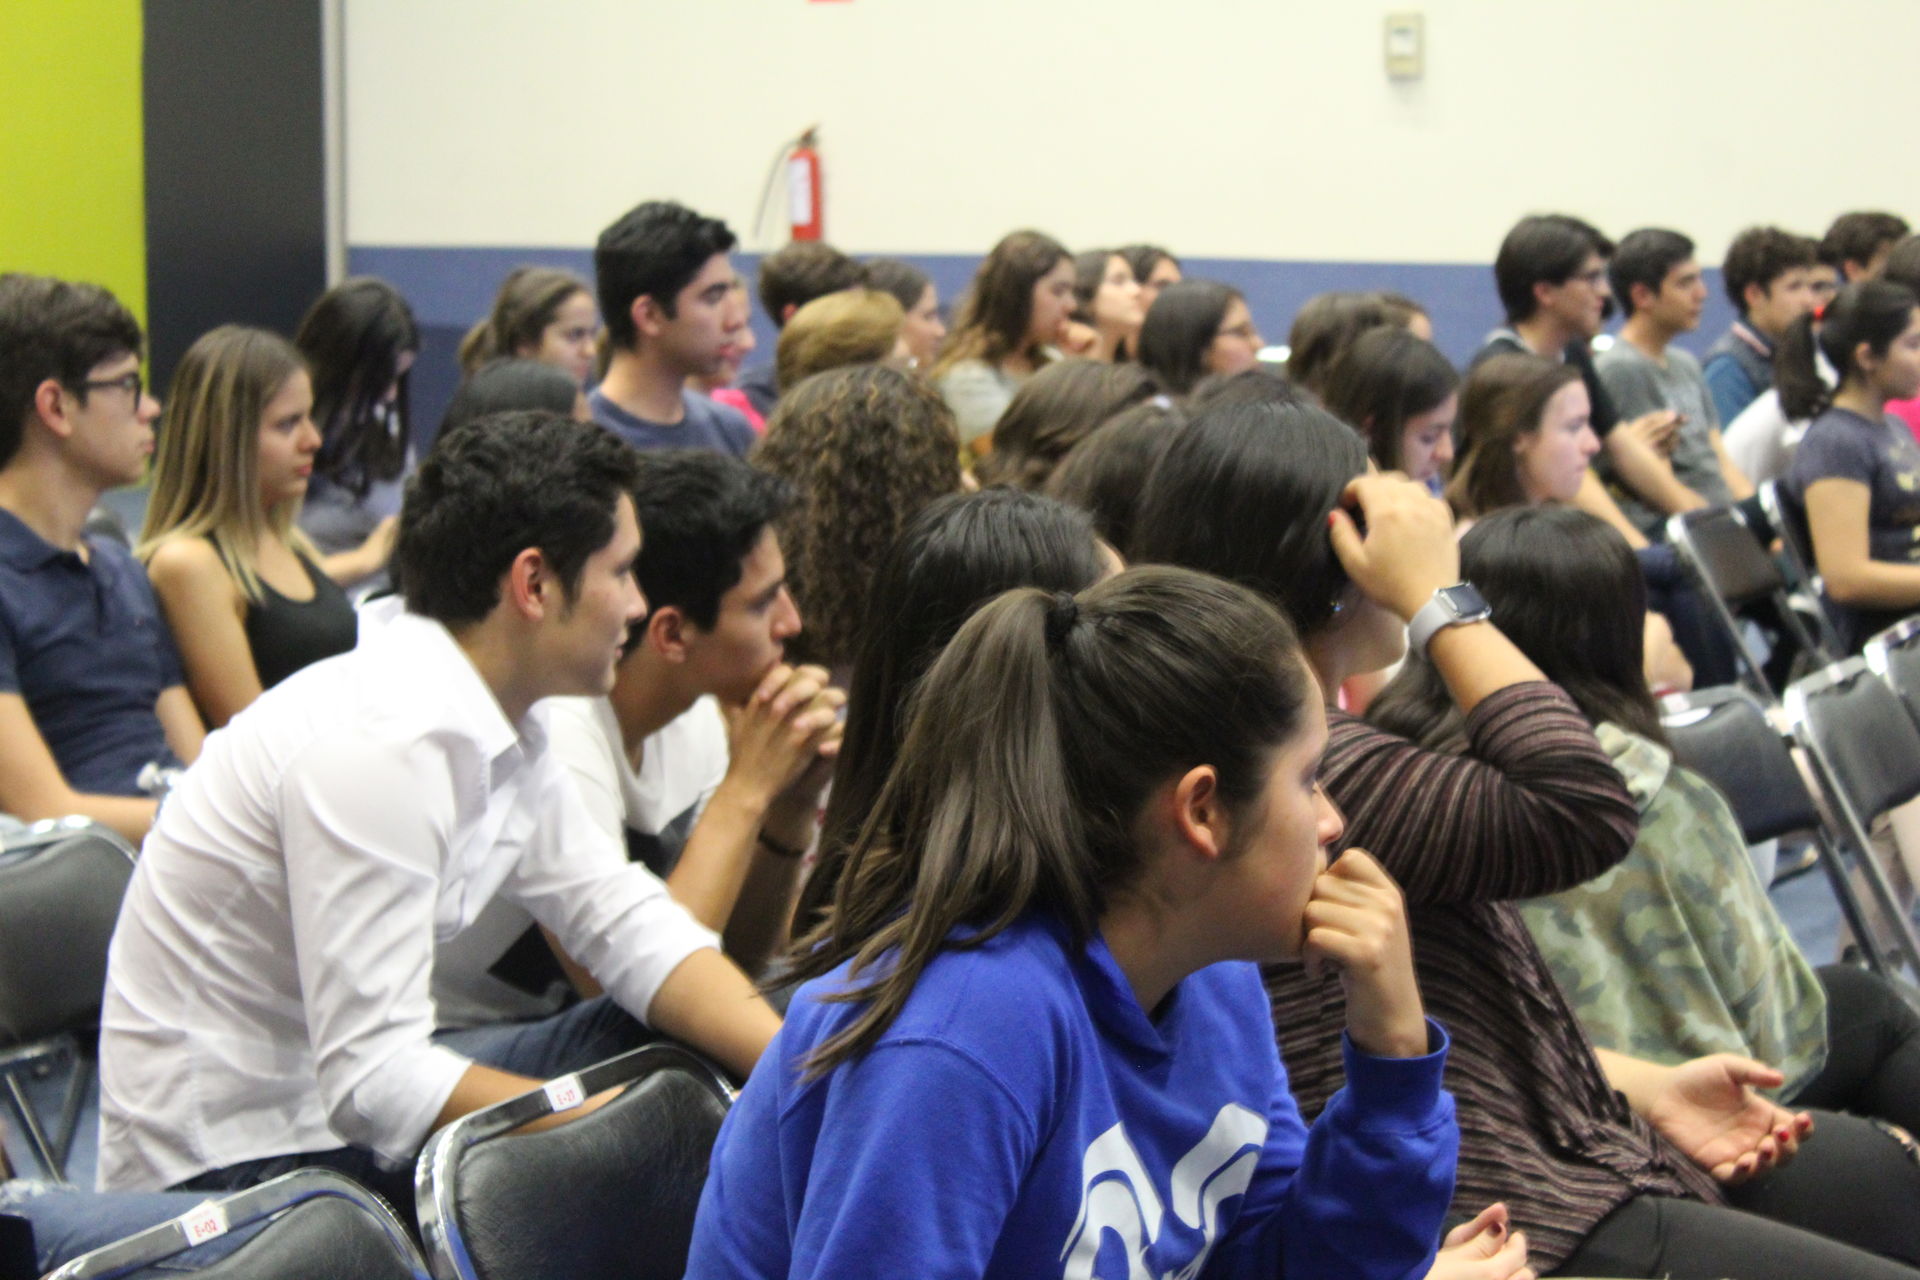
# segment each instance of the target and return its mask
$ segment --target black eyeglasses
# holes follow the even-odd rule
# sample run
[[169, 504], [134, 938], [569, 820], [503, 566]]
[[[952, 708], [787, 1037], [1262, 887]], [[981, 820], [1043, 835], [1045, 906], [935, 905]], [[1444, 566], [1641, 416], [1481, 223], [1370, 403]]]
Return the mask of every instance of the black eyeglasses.
[[117, 378], [105, 379], [88, 379], [77, 384], [77, 389], [85, 391], [118, 389], [129, 392], [137, 403], [144, 393], [144, 379], [141, 372], [135, 371]]

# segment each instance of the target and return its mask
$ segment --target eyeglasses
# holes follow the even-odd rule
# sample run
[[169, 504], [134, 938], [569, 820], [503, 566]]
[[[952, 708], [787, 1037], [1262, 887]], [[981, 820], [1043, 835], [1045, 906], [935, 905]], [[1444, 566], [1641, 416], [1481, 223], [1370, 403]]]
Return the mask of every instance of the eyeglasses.
[[144, 379], [142, 373], [136, 370], [120, 377], [109, 379], [88, 379], [77, 384], [77, 389], [84, 391], [117, 389], [129, 392], [136, 402], [141, 398], [144, 392]]

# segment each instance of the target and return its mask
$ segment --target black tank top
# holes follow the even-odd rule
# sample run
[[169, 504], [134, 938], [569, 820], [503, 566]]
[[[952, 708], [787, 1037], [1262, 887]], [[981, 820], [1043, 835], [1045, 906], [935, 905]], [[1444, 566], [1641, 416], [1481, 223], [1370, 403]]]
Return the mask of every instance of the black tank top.
[[357, 615], [342, 589], [305, 557], [295, 552], [315, 589], [311, 600], [298, 601], [286, 598], [262, 580], [262, 600], [248, 603], [243, 627], [263, 689], [270, 688], [310, 663], [353, 649], [357, 636]]

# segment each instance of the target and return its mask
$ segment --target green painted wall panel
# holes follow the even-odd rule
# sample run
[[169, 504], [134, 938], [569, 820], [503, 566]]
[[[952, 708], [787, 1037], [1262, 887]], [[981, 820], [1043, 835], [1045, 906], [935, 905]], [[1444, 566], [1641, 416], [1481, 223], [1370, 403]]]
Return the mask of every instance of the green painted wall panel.
[[146, 310], [145, 228], [141, 66], [142, 8], [140, 0], [0, 0], [0, 54], [4, 54], [5, 74], [0, 76], [0, 270], [25, 270], [97, 282], [109, 288], [144, 321]]

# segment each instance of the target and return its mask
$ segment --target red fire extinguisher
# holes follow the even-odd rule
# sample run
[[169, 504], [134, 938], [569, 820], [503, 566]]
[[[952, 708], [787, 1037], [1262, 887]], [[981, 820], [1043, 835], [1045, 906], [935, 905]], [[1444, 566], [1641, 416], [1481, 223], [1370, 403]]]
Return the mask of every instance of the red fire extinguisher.
[[787, 185], [791, 239], [795, 241], [819, 241], [823, 234], [823, 204], [821, 159], [815, 144], [816, 130], [810, 126], [799, 138], [787, 157]]

